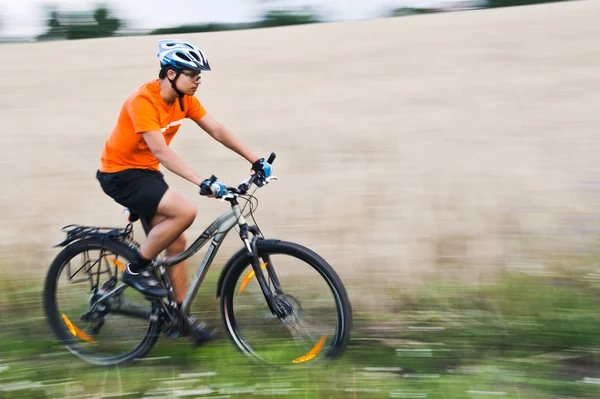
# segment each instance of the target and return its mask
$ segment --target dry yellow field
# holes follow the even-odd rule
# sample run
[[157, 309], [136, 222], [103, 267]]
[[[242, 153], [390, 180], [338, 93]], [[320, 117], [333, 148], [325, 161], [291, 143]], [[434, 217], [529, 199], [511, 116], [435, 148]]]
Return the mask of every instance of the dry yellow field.
[[[259, 191], [258, 221], [266, 235], [306, 244], [328, 259], [351, 287], [365, 282], [375, 290], [418, 283], [433, 274], [450, 273], [477, 283], [500, 269], [524, 263], [523, 252], [534, 247], [551, 256], [554, 250], [576, 249], [594, 236], [580, 232], [597, 224], [600, 171], [600, 1], [576, 1], [548, 5], [246, 31], [182, 35], [205, 49], [214, 71], [207, 73], [197, 96], [212, 115], [229, 127], [259, 154], [278, 153], [273, 173], [281, 179]], [[3, 126], [0, 136], [0, 261], [3, 270], [27, 270], [42, 275], [57, 250], [50, 247], [61, 238], [59, 227], [67, 223], [124, 225], [120, 207], [103, 194], [95, 178], [102, 147], [117, 118], [122, 101], [141, 84], [157, 75], [156, 41], [163, 37], [149, 36], [76, 41], [3, 45], [0, 61], [0, 117]], [[197, 171], [234, 185], [246, 177], [249, 165], [187, 121], [172, 146]], [[197, 188], [165, 171], [168, 183], [199, 203], [199, 216], [189, 235], [198, 234], [227, 205], [197, 196]], [[239, 245], [233, 233], [225, 244], [222, 258]]]

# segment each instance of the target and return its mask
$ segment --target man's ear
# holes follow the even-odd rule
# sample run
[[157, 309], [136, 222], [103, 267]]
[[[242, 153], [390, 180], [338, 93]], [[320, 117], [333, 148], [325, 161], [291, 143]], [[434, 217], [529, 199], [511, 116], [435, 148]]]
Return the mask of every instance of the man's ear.
[[172, 80], [176, 78], [177, 73], [173, 69], [169, 69], [167, 72], [167, 76], [169, 80]]

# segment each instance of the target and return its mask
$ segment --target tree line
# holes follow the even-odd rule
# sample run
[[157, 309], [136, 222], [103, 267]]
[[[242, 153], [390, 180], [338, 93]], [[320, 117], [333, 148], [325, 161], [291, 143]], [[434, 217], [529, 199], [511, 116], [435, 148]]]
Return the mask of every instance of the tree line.
[[[107, 7], [101, 6], [90, 12], [76, 13], [62, 13], [56, 10], [51, 10], [48, 15], [46, 32], [38, 36], [38, 40], [78, 39], [108, 37], [116, 35], [126, 25], [123, 21], [112, 15]], [[193, 24], [153, 30], [150, 34], [160, 35], [165, 34], [176, 34], [262, 28], [323, 22], [322, 18], [309, 8], [305, 8], [297, 10], [268, 10], [259, 21], [250, 23], [215, 23]], [[489, 8], [517, 6], [570, 0], [480, 0], [479, 8]], [[403, 7], [389, 11], [385, 16], [401, 16], [437, 12], [441, 10], [433, 8], [425, 8]]]
[[[115, 36], [125, 25], [123, 21], [111, 15], [111, 11], [104, 7], [99, 7], [88, 13], [61, 13], [55, 9], [49, 12], [46, 32], [39, 36], [37, 40], [79, 39]], [[169, 28], [157, 29], [150, 32], [151, 35], [188, 33], [261, 28], [323, 22], [314, 12], [305, 9], [300, 11], [272, 10], [266, 12], [261, 20], [251, 23], [228, 24], [224, 23], [212, 23], [185, 25]]]

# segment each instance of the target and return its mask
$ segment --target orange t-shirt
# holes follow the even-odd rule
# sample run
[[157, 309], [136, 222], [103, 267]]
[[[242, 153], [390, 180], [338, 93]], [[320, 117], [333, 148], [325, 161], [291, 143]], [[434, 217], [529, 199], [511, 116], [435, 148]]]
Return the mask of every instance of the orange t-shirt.
[[170, 108], [164, 101], [160, 95], [160, 81], [156, 79], [143, 85], [126, 100], [122, 107], [117, 124], [107, 140], [102, 154], [100, 171], [110, 173], [134, 168], [143, 169], [159, 170], [159, 163], [146, 143], [141, 133], [152, 131], [161, 131], [168, 146], [184, 119], [189, 118], [195, 120], [202, 118], [207, 112], [195, 96], [183, 96], [184, 111], [181, 111], [178, 99]]

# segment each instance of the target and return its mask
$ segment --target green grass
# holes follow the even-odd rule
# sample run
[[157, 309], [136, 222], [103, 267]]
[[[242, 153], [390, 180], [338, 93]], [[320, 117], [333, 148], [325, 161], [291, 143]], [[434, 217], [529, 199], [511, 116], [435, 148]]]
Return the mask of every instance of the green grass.
[[[216, 343], [194, 350], [185, 339], [170, 340], [162, 337], [146, 359], [121, 366], [108, 368], [91, 366], [68, 353], [55, 342], [41, 311], [41, 281], [21, 281], [4, 276], [0, 283], [2, 319], [0, 329], [0, 398], [42, 398], [114, 395], [118, 397], [220, 397], [243, 398], [252, 396], [314, 398], [388, 398], [392, 397], [461, 398], [535, 398], [566, 397], [600, 398], [600, 338], [597, 332], [600, 325], [600, 286], [592, 279], [573, 273], [568, 277], [534, 277], [521, 274], [508, 274], [492, 285], [472, 287], [445, 285], [432, 285], [405, 294], [389, 293], [395, 304], [386, 314], [356, 314], [352, 339], [343, 357], [335, 362], [278, 369], [255, 365], [238, 352], [224, 335]], [[218, 303], [214, 296], [217, 273], [211, 273], [192, 307], [212, 324], [220, 326]]]

